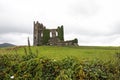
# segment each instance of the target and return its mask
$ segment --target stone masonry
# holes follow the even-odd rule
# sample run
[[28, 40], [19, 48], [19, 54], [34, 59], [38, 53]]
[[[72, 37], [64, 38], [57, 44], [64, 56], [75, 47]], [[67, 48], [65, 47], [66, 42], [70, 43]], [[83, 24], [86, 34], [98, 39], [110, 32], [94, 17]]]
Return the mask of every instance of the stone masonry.
[[[49, 45], [53, 45], [64, 46], [68, 46], [73, 45], [74, 46], [78, 46], [78, 44], [76, 43], [78, 43], [77, 39], [74, 40], [64, 41], [64, 34], [63, 27], [62, 26], [57, 28], [58, 29], [46, 29], [46, 28], [43, 24], [38, 22], [39, 21], [35, 22], [34, 20], [34, 24], [33, 37], [33, 44], [34, 46]], [[47, 30], [47, 33], [44, 32]]]

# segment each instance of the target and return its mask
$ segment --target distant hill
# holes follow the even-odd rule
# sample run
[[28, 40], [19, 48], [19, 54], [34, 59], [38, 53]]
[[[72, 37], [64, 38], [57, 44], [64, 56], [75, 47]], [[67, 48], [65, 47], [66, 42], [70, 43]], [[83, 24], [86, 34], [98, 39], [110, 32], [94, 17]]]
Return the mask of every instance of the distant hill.
[[4, 44], [0, 44], [0, 47], [9, 47], [16, 46], [14, 44], [6, 43], [2, 43]]

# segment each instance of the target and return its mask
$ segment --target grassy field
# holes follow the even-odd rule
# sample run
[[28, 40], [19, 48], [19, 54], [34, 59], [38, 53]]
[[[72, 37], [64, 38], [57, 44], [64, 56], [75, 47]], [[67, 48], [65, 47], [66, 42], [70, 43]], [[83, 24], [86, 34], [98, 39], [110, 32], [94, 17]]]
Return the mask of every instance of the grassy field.
[[[9, 80], [14, 78], [16, 80], [120, 80], [120, 63], [119, 65], [120, 59], [120, 47], [104, 47], [90, 46], [68, 47], [49, 46], [29, 47], [22, 47], [16, 46], [18, 47], [4, 48], [0, 48], [0, 80]], [[7, 54], [8, 55], [3, 55], [3, 54]]]
[[[50, 46], [41, 46], [37, 47], [31, 47], [33, 53], [36, 53], [37, 52], [39, 57], [46, 57], [58, 60], [61, 59], [66, 58], [64, 57], [68, 57], [70, 56], [75, 57], [82, 60], [92, 60], [99, 59], [105, 61], [114, 60], [115, 58], [115, 54], [116, 52], [120, 52], [120, 47], [102, 47], [92, 46], [88, 46], [72, 47], [66, 47]], [[22, 55], [26, 54], [25, 53], [25, 52], [24, 48], [28, 49], [28, 47], [14, 47], [12, 48], [1, 48], [0, 50], [0, 54], [14, 54], [12, 53], [17, 54], [15, 53]]]

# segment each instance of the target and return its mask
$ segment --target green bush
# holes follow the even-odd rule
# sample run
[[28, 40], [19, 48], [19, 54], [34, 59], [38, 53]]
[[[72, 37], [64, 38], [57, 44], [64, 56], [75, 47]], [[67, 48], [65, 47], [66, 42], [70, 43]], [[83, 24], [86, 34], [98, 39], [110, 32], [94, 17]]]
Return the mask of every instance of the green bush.
[[100, 61], [102, 60], [97, 60], [97, 59], [93, 61], [81, 61], [77, 59], [74, 57], [66, 57], [65, 59], [61, 60], [57, 60], [57, 61], [53, 59], [49, 59], [44, 57], [39, 58], [33, 54], [24, 56], [24, 57], [17, 54], [8, 54], [4, 55], [0, 55], [0, 80], [11, 80], [9, 79], [14, 78], [14, 80], [119, 80], [120, 78], [120, 66], [117, 66], [118, 64], [111, 62], [113, 61], [106, 62]]

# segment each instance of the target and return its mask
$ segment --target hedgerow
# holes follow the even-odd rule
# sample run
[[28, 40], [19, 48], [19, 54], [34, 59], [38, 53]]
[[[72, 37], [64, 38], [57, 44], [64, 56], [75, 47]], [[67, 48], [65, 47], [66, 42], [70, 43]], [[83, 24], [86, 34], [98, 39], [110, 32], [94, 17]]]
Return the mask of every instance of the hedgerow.
[[120, 58], [119, 59], [119, 54], [117, 54], [118, 58], [117, 56], [116, 62], [113, 63], [112, 61], [107, 62], [103, 62], [103, 61], [97, 59], [92, 61], [86, 61], [88, 60], [81, 61], [77, 59], [74, 57], [66, 57], [65, 59], [61, 60], [56, 60], [43, 57], [39, 58], [34, 54], [27, 55], [21, 56], [18, 54], [6, 54], [4, 55], [0, 55], [0, 80], [8, 80], [12, 79], [17, 80], [120, 80], [120, 67], [118, 63], [119, 63], [118, 61]]

